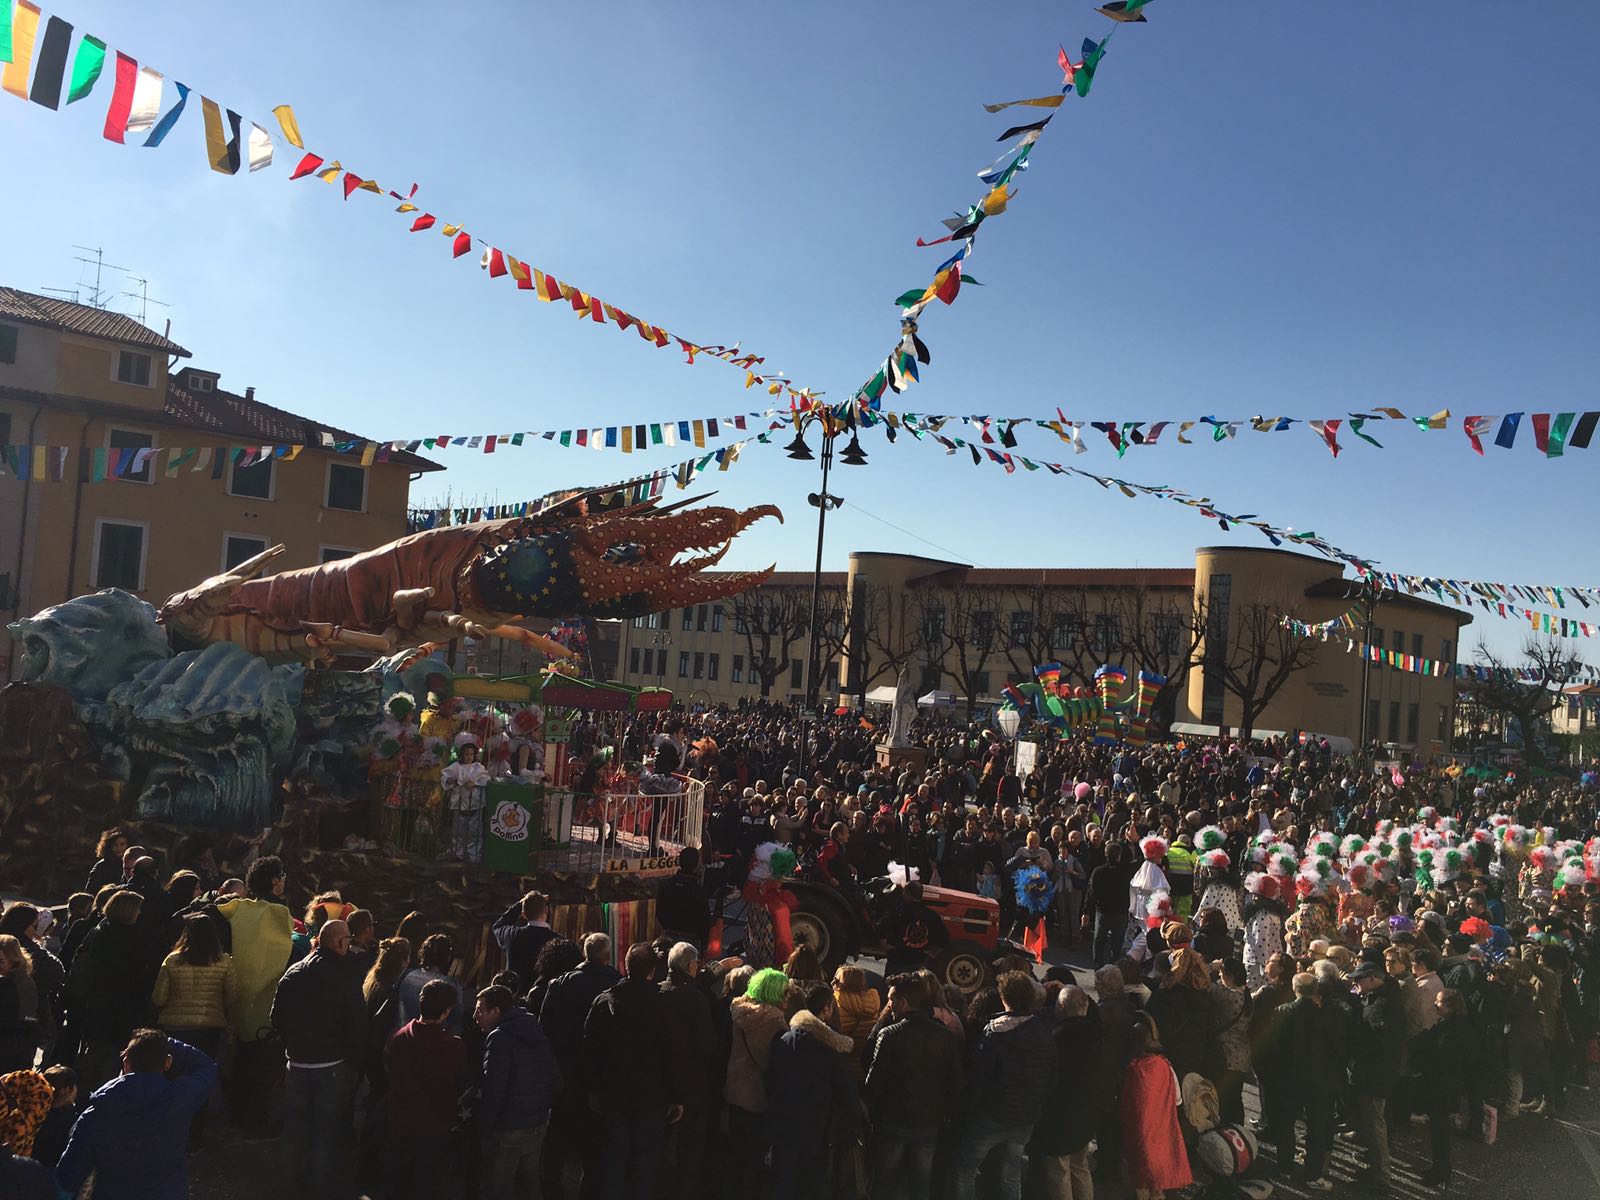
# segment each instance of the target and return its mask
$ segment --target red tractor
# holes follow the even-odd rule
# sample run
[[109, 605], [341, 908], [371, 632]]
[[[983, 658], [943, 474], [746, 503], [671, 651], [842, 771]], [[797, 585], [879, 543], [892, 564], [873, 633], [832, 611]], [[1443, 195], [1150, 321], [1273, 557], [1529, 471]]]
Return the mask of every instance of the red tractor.
[[811, 947], [829, 975], [841, 963], [860, 955], [894, 959], [898, 956], [923, 957], [940, 981], [970, 995], [991, 977], [994, 961], [1006, 955], [1027, 953], [1001, 935], [998, 901], [945, 887], [920, 886], [920, 897], [882, 877], [847, 892], [821, 882], [793, 879], [784, 884], [799, 902], [791, 915], [791, 931], [795, 944]]

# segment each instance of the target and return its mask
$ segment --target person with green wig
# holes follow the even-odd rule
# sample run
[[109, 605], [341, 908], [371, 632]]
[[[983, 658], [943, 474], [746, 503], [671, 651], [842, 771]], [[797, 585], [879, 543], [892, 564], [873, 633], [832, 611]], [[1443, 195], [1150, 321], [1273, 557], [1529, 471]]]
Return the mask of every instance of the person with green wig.
[[786, 1007], [789, 979], [782, 971], [768, 967], [753, 974], [743, 994], [731, 1002], [732, 1043], [724, 1091], [728, 1109], [729, 1134], [733, 1145], [735, 1194], [756, 1195], [761, 1190], [764, 1162], [772, 1140], [768, 1124], [767, 1075], [773, 1043], [789, 1028]]

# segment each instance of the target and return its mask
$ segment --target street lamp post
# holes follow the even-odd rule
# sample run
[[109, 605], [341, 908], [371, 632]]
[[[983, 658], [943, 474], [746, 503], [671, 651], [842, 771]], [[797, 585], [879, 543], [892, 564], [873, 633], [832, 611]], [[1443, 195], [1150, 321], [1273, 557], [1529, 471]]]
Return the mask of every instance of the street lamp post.
[[[839, 431], [824, 420], [820, 460], [821, 474], [821, 490], [808, 494], [808, 502], [818, 510], [817, 539], [810, 604], [808, 657], [804, 707], [814, 715], [820, 703], [820, 645], [819, 634], [820, 578], [822, 570], [826, 515], [843, 504], [843, 499], [828, 490], [829, 477], [834, 455], [834, 443]], [[849, 465], [865, 465], [866, 455], [853, 432], [850, 441], [839, 459]], [[796, 436], [786, 449], [790, 458], [807, 461], [815, 457], [797, 429]], [[802, 723], [799, 752], [800, 774], [804, 774], [808, 735]]]
[[826, 435], [823, 440], [821, 459], [821, 491], [808, 495], [808, 502], [818, 509], [817, 541], [810, 604], [806, 707], [814, 711], [818, 708], [820, 696], [820, 643], [818, 626], [820, 601], [820, 578], [822, 567], [826, 516], [829, 510], [842, 505], [843, 499], [828, 492], [829, 475], [834, 453], [834, 435]]
[[1370, 732], [1368, 726], [1369, 715], [1368, 692], [1372, 665], [1370, 649], [1377, 595], [1375, 587], [1369, 584], [1365, 589], [1363, 598], [1364, 618], [1362, 669], [1359, 704], [1359, 723], [1360, 739], [1357, 749], [1357, 761], [1358, 773], [1364, 776], [1367, 765], [1367, 755]]

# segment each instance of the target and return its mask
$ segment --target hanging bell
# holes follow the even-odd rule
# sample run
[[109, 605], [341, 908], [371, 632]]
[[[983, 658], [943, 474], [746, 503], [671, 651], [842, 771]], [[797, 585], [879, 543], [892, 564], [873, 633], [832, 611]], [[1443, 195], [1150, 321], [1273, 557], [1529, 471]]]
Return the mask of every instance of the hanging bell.
[[785, 449], [788, 457], [797, 460], [813, 460], [815, 456], [798, 430], [793, 440]]
[[849, 443], [839, 455], [840, 461], [848, 465], [857, 466], [867, 465], [867, 456], [860, 444], [857, 435], [853, 433]]

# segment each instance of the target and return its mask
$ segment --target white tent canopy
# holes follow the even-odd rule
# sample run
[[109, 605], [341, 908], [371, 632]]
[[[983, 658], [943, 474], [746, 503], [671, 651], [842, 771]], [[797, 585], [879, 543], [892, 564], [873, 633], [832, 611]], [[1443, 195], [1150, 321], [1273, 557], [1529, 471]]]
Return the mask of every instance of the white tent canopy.
[[935, 690], [920, 697], [917, 702], [919, 708], [954, 708], [960, 703], [962, 698], [953, 693]]
[[897, 689], [895, 685], [882, 685], [867, 692], [864, 697], [865, 702], [871, 704], [883, 704], [892, 705], [896, 699]]

